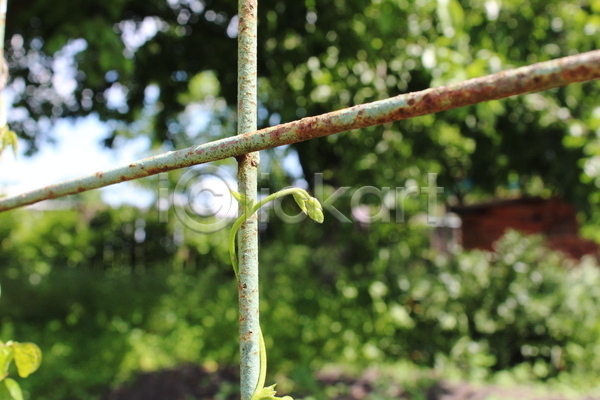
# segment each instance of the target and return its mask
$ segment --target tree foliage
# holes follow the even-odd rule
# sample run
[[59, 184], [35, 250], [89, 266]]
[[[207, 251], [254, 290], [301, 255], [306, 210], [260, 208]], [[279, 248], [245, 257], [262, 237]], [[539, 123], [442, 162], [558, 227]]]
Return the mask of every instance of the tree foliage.
[[[392, 363], [402, 360], [424, 367], [434, 367], [442, 374], [456, 369], [463, 377], [481, 379], [501, 370], [520, 376], [522, 380], [581, 379], [580, 391], [595, 386], [600, 367], [596, 356], [600, 334], [600, 270], [591, 257], [570, 271], [573, 262], [546, 248], [540, 237], [525, 237], [512, 231], [497, 244], [495, 253], [465, 252], [449, 258], [429, 250], [426, 231], [416, 226], [389, 224], [366, 235], [359, 229], [346, 229], [347, 245], [343, 247], [310, 229], [313, 223], [307, 222], [299, 229], [282, 230], [284, 238], [265, 242], [261, 252], [262, 307], [261, 314], [272, 370], [289, 373], [302, 386], [316, 369], [332, 363], [359, 366]], [[193, 362], [212, 368], [237, 364], [237, 308], [233, 273], [228, 263], [227, 230], [210, 235], [181, 234], [175, 224], [158, 224], [156, 209], [142, 214], [130, 209], [113, 210], [106, 208], [87, 216], [76, 210], [38, 212], [22, 211], [0, 215], [0, 280], [3, 284], [1, 339], [27, 337], [44, 350], [44, 363], [33, 379], [24, 379], [23, 388], [35, 399], [97, 399], [111, 386], [126, 380], [139, 371], [148, 371]], [[313, 394], [316, 388], [308, 386], [303, 391]]]

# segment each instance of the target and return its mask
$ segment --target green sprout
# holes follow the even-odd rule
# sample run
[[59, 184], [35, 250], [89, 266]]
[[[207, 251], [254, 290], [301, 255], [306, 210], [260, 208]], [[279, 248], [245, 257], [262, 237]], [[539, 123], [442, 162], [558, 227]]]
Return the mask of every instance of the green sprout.
[[[230, 231], [229, 238], [229, 250], [231, 263], [237, 280], [239, 281], [239, 269], [235, 246], [237, 232], [242, 224], [262, 207], [269, 202], [288, 195], [293, 195], [296, 202], [302, 211], [312, 219], [319, 223], [323, 223], [324, 217], [322, 207], [319, 201], [315, 198], [310, 196], [305, 190], [298, 188], [287, 188], [270, 195], [259, 202], [252, 204], [242, 194], [232, 191], [231, 192], [235, 199], [241, 204], [244, 211], [240, 217], [235, 221]], [[256, 388], [250, 400], [293, 400], [291, 396], [276, 397], [275, 384], [265, 387], [267, 361], [266, 348], [262, 332], [259, 328], [260, 352], [260, 364], [259, 379]]]

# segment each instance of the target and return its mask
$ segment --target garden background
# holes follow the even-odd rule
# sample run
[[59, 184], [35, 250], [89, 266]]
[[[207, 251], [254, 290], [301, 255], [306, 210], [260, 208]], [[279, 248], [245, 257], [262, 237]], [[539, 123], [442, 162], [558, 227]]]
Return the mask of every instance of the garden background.
[[[542, 386], [563, 392], [597, 392], [600, 369], [600, 271], [593, 257], [577, 263], [545, 248], [541, 237], [526, 238], [512, 231], [497, 244], [495, 254], [477, 251], [440, 254], [432, 250], [426, 212], [441, 213], [441, 209], [429, 210], [427, 197], [420, 194], [392, 207], [392, 222], [344, 223], [326, 213], [322, 226], [306, 221], [293, 225], [273, 216], [261, 228], [262, 319], [274, 378], [277, 374], [281, 391], [318, 399], [336, 397], [345, 387], [321, 388], [317, 372], [340, 368], [351, 376], [370, 366], [414, 396], [440, 378]], [[55, 206], [0, 214], [0, 339], [37, 342], [45, 355], [41, 369], [21, 384], [33, 399], [96, 399], [141, 373], [193, 363], [213, 372], [238, 363], [236, 286], [227, 251], [227, 229], [205, 234], [186, 229], [172, 208], [109, 207], [91, 193], [71, 197]], [[228, 136], [236, 133], [236, 2], [112, 0], [71, 4], [41, 0], [9, 2], [6, 38], [13, 104], [8, 120], [28, 155], [51, 143], [50, 127], [61, 119], [95, 114], [111, 129], [103, 144], [112, 149], [124, 140], [149, 137], [152, 155]], [[259, 11], [259, 127], [265, 126], [598, 48], [600, 40], [600, 1], [468, 1], [334, 0], [289, 2], [261, 0]], [[437, 185], [445, 189], [439, 203], [454, 205], [521, 196], [560, 196], [578, 208], [582, 236], [600, 242], [600, 106], [598, 81], [463, 108], [263, 151], [261, 187], [271, 193], [291, 184], [304, 185], [313, 192], [322, 176], [324, 197], [341, 188], [427, 186], [428, 173], [437, 174]], [[142, 180], [139, 185], [161, 198], [160, 188], [172, 193], [185, 170]], [[60, 87], [58, 60], [70, 63], [74, 84], [69, 92]], [[363, 209], [375, 215], [382, 205], [377, 197], [363, 197]], [[353, 215], [349, 193], [334, 203], [345, 216]], [[219, 385], [218, 399], [236, 392], [235, 380]], [[215, 164], [234, 172], [234, 159]], [[300, 168], [287, 168], [283, 160], [296, 159]], [[292, 201], [282, 206], [293, 214]]]

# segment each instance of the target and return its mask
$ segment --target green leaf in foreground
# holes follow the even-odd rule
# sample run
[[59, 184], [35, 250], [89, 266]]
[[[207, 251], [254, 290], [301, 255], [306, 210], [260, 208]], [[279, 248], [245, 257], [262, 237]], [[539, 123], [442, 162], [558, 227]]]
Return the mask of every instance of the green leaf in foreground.
[[42, 360], [42, 353], [39, 347], [33, 343], [17, 343], [13, 343], [14, 351], [14, 359], [20, 376], [24, 378], [28, 376], [39, 368]]
[[0, 381], [4, 379], [8, 374], [8, 370], [9, 366], [12, 361], [14, 356], [14, 352], [12, 348], [4, 343], [0, 342]]
[[18, 383], [10, 378], [8, 378], [1, 382], [0, 383], [0, 400], [23, 400], [23, 395], [20, 387]]
[[293, 400], [293, 398], [289, 396], [280, 397], [276, 397], [276, 392], [275, 388], [276, 384], [275, 384], [268, 387], [265, 387], [258, 391], [253, 395], [251, 400]]
[[13, 152], [16, 158], [18, 148], [18, 141], [17, 136], [15, 132], [9, 130], [7, 125], [0, 127], [0, 155], [8, 146], [12, 147]]

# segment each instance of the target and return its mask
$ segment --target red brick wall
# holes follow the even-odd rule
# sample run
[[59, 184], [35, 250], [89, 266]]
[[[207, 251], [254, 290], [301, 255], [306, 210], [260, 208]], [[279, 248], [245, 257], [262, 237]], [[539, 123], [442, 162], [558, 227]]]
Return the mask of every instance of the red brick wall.
[[594, 242], [585, 240], [577, 237], [578, 227], [575, 209], [570, 205], [557, 198], [548, 199], [534, 198], [523, 198], [469, 206], [455, 207], [451, 209], [462, 218], [462, 246], [466, 249], [480, 248], [478, 249], [492, 250], [492, 244], [503, 235], [507, 229], [515, 229], [529, 234], [540, 233], [547, 236], [552, 247], [579, 258], [584, 254], [598, 254], [598, 247]]

